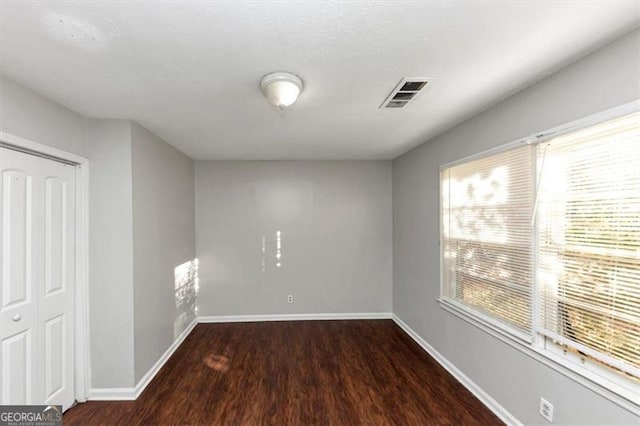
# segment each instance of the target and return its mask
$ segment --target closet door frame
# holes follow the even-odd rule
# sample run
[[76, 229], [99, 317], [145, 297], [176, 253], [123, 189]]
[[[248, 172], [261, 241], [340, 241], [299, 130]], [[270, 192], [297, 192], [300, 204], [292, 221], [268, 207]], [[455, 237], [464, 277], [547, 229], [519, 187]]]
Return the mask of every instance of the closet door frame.
[[81, 402], [86, 401], [90, 390], [89, 314], [88, 264], [89, 258], [88, 254], [89, 246], [88, 241], [89, 207], [88, 202], [89, 162], [87, 158], [70, 153], [33, 141], [4, 132], [0, 131], [0, 146], [71, 164], [75, 167], [75, 197], [76, 203], [75, 220], [75, 296], [74, 304], [75, 320], [74, 324], [75, 334], [74, 396], [76, 401]]

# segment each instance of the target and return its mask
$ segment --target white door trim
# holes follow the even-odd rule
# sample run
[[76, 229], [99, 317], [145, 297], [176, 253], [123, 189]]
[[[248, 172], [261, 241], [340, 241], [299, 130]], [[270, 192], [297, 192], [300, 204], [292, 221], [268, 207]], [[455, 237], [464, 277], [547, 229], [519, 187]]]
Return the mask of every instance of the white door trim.
[[89, 184], [89, 162], [87, 158], [70, 153], [20, 137], [0, 130], [0, 142], [45, 156], [57, 158], [74, 164], [76, 181], [75, 190], [76, 205], [75, 244], [76, 268], [75, 275], [75, 369], [74, 373], [75, 387], [74, 392], [76, 400], [80, 402], [86, 401], [90, 384], [89, 321], [89, 299], [88, 282], [89, 258], [88, 254], [89, 196], [88, 192]]

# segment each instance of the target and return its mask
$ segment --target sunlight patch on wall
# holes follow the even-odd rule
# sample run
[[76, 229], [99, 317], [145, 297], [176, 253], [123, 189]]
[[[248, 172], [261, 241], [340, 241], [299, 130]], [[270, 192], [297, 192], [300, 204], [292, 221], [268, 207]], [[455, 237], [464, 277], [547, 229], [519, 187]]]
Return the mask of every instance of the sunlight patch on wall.
[[195, 258], [175, 267], [174, 272], [174, 287], [175, 297], [176, 315], [174, 323], [174, 339], [178, 337], [196, 317], [197, 313], [197, 294], [199, 290], [198, 268], [199, 262], [197, 258]]

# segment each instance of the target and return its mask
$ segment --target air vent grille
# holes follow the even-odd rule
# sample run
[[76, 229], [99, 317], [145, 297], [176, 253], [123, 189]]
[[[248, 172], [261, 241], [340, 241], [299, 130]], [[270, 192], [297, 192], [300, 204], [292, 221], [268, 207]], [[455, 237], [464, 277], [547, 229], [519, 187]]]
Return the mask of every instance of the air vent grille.
[[381, 105], [380, 108], [403, 108], [416, 98], [421, 91], [428, 85], [429, 81], [425, 78], [403, 78], [390, 93]]

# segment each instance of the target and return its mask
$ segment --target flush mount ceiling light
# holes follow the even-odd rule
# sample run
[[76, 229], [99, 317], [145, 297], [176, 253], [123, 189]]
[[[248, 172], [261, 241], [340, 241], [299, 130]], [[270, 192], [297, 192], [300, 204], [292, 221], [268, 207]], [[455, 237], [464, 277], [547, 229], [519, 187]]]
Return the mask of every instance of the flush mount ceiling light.
[[287, 72], [276, 72], [265, 75], [260, 82], [261, 89], [264, 95], [271, 104], [281, 109], [283, 109], [295, 103], [299, 95], [303, 89], [303, 82], [298, 76]]

